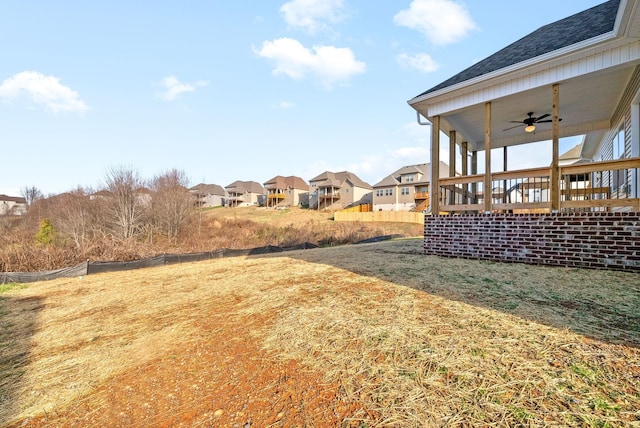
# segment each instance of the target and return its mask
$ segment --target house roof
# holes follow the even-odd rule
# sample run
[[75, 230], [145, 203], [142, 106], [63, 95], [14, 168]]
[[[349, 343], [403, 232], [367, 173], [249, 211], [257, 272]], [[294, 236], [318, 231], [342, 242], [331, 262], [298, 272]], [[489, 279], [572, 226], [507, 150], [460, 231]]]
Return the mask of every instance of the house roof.
[[[402, 182], [400, 180], [401, 176], [409, 174], [422, 174], [423, 178], [422, 182], [428, 182], [430, 174], [430, 163], [424, 163], [422, 164], [410, 165], [402, 167], [391, 174], [384, 178], [373, 186], [374, 188], [379, 187], [397, 186]], [[418, 181], [413, 183], [419, 183]]]
[[303, 190], [308, 190], [309, 186], [302, 178], [295, 176], [288, 176], [286, 177], [279, 175], [264, 183], [264, 188], [279, 189], [285, 189], [289, 188]]
[[308, 181], [311, 183], [316, 183], [318, 187], [332, 186], [336, 187], [340, 187], [348, 182], [354, 187], [358, 187], [368, 189], [372, 189], [371, 185], [363, 181], [356, 175], [348, 171], [336, 172], [325, 171], [325, 172]]
[[[424, 184], [429, 183], [431, 174], [431, 163], [423, 163], [412, 165], [404, 166], [384, 178], [373, 186], [373, 188], [395, 186], [402, 184], [399, 178], [404, 175], [411, 174], [422, 174], [422, 180], [411, 182], [411, 184], [416, 185], [424, 183]], [[448, 177], [448, 171], [449, 165], [440, 160], [440, 177]]]
[[[438, 85], [409, 100], [409, 105], [433, 124], [437, 116], [441, 132], [446, 134], [456, 130], [456, 144], [466, 142], [469, 151], [484, 151], [488, 133], [492, 149], [551, 140], [553, 136], [553, 123], [547, 122], [536, 126], [535, 132], [524, 132], [524, 126], [513, 126], [514, 122], [522, 124], [530, 112], [535, 117], [546, 114], [551, 115], [555, 106], [560, 120], [558, 138], [587, 135], [582, 155], [588, 158], [593, 150], [591, 137], [612, 127], [612, 120], [619, 121], [618, 110], [619, 104], [640, 78], [640, 2], [633, 0], [610, 0], [569, 17], [544, 26]], [[554, 106], [552, 100], [558, 96], [558, 104]]]
[[228, 192], [242, 193], [246, 192], [262, 194], [264, 191], [262, 185], [254, 181], [242, 181], [238, 180], [224, 187]]
[[0, 201], [5, 202], [12, 202], [20, 204], [26, 204], [26, 199], [23, 197], [19, 197], [9, 196], [4, 194], [0, 194]]
[[214, 184], [210, 184], [200, 183], [188, 189], [191, 191], [200, 195], [210, 195], [225, 196], [225, 191], [220, 185]]
[[103, 189], [93, 193], [91, 196], [95, 196], [110, 197], [113, 195], [112, 192], [111, 192], [107, 190]]
[[418, 97], [510, 66], [575, 44], [601, 35], [608, 32], [613, 31], [619, 6], [620, 0], [611, 0], [604, 3], [542, 27], [455, 75], [441, 83], [422, 93]]
[[573, 147], [567, 151], [559, 155], [559, 160], [564, 160], [579, 159], [581, 156], [583, 144], [581, 141], [580, 143]]

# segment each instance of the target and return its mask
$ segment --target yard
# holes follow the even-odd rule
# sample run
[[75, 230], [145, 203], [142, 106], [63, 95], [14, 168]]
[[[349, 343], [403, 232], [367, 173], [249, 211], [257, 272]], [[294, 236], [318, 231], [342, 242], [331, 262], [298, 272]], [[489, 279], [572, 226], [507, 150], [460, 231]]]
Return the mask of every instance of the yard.
[[342, 426], [640, 426], [640, 282], [637, 274], [446, 259], [421, 255], [421, 239], [401, 240], [226, 259], [4, 287], [0, 296], [0, 426], [237, 426], [241, 427]]

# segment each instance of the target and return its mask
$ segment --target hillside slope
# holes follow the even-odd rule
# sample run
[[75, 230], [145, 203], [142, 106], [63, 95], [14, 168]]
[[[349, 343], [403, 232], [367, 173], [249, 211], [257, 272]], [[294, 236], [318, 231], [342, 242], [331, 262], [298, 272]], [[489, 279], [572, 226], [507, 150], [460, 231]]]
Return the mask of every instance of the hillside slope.
[[421, 255], [421, 239], [413, 239], [217, 260], [46, 282], [4, 290], [0, 295], [0, 426], [339, 426], [500, 425], [623, 426], [640, 421], [640, 287], [635, 274], [442, 259]]

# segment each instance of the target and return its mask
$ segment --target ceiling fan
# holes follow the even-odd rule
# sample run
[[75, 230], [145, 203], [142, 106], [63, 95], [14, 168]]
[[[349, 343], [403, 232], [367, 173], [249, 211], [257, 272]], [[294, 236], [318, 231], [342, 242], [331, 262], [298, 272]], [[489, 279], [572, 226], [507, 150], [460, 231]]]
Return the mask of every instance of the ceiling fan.
[[[527, 113], [528, 117], [521, 121], [510, 121], [510, 123], [517, 123], [520, 125], [513, 126], [502, 130], [505, 131], [516, 128], [521, 126], [525, 126], [525, 132], [529, 133], [535, 131], [535, 123], [548, 123], [552, 122], [552, 119], [541, 120], [550, 116], [550, 114], [544, 114], [538, 117], [533, 117], [534, 112]], [[559, 118], [558, 120], [560, 121], [563, 119]]]

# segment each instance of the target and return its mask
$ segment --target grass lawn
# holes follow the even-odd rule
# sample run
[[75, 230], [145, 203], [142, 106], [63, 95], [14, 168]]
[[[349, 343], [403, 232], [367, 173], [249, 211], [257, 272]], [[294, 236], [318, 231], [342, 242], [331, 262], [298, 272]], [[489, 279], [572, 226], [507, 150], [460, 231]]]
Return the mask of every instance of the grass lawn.
[[640, 422], [640, 286], [639, 274], [446, 259], [422, 255], [420, 238], [200, 262], [37, 283], [22, 287], [6, 287], [0, 291], [0, 426], [328, 426], [639, 426]]

